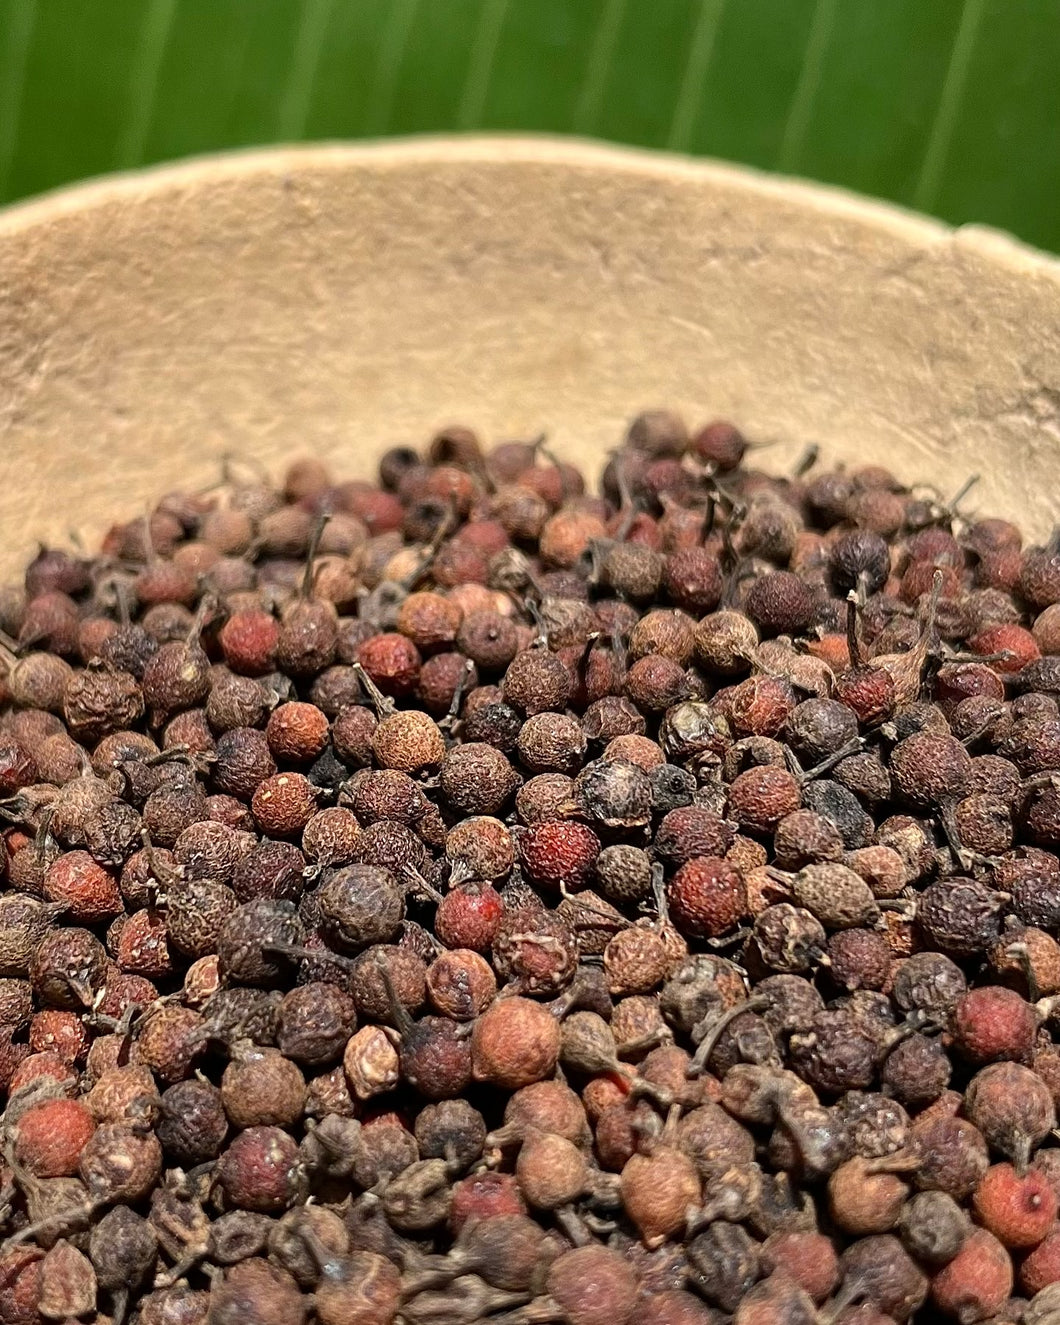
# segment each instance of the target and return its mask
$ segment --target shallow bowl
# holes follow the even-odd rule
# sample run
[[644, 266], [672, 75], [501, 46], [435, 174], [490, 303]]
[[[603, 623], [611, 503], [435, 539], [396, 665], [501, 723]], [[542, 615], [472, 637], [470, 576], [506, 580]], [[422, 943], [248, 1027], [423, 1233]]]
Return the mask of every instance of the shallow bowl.
[[730, 415], [755, 439], [776, 443], [760, 460], [778, 470], [814, 441], [828, 462], [883, 462], [908, 481], [933, 483], [946, 497], [975, 472], [983, 477], [969, 505], [1018, 519], [1035, 535], [1052, 527], [1060, 459], [1060, 263], [983, 228], [955, 230], [876, 202], [735, 167], [559, 139], [458, 138], [257, 151], [205, 159], [82, 185], [0, 213], [0, 574], [14, 573], [36, 541], [78, 533], [90, 543], [114, 516], [129, 517], [170, 486], [211, 482], [226, 452], [277, 467], [290, 452], [323, 454], [346, 476], [367, 475], [384, 446], [423, 441], [438, 424], [465, 420], [490, 439], [547, 433], [563, 455], [596, 466], [630, 414], [650, 403], [672, 404], [696, 420]]

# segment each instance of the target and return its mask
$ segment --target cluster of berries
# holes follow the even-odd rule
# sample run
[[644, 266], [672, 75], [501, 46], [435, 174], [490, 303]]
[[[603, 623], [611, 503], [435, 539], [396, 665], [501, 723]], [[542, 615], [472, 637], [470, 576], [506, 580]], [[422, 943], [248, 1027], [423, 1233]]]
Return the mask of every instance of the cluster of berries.
[[898, 1325], [916, 1319], [1043, 1325], [1060, 1314], [1060, 1047], [1060, 540], [1026, 549], [1019, 530], [871, 467], [819, 473], [814, 452], [782, 478], [744, 464], [753, 448], [730, 423], [692, 432], [669, 410], [636, 417], [593, 494], [543, 440], [484, 448], [463, 426], [382, 456], [378, 483], [338, 481], [316, 460], [292, 463], [280, 486], [230, 465], [215, 489], [166, 495], [148, 515], [111, 528], [98, 556], [42, 548], [20, 586], [0, 589], [0, 1320], [6, 1325], [472, 1325]]

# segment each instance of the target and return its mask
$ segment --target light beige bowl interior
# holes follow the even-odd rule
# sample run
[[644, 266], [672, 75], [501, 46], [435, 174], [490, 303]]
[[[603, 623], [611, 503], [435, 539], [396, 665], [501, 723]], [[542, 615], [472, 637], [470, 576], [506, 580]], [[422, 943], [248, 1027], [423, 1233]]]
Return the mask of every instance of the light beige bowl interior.
[[0, 575], [14, 572], [38, 538], [62, 538], [73, 528], [91, 541], [115, 515], [132, 516], [167, 487], [211, 481], [225, 451], [277, 465], [292, 453], [319, 452], [348, 476], [368, 473], [383, 446], [424, 440], [436, 425], [462, 419], [491, 439], [548, 432], [561, 453], [597, 464], [631, 413], [650, 403], [674, 404], [694, 420], [730, 415], [755, 438], [779, 442], [761, 460], [780, 469], [810, 440], [833, 462], [884, 461], [909, 480], [932, 481], [949, 494], [973, 471], [983, 474], [974, 505], [1017, 518], [1038, 535], [1054, 523], [1060, 460], [1060, 264], [990, 231], [948, 228], [856, 197], [725, 166], [566, 141], [470, 138], [251, 152], [100, 181], [0, 214]]

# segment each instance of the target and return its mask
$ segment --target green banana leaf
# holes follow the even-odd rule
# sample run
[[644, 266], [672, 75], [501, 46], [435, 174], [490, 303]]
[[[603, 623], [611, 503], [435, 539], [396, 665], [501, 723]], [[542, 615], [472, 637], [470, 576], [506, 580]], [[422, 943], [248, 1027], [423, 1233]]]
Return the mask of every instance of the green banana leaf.
[[89, 175], [248, 144], [464, 130], [517, 130], [571, 133], [722, 158], [847, 186], [961, 222], [1000, 225], [1039, 246], [1060, 250], [1060, 0], [0, 0], [0, 203]]

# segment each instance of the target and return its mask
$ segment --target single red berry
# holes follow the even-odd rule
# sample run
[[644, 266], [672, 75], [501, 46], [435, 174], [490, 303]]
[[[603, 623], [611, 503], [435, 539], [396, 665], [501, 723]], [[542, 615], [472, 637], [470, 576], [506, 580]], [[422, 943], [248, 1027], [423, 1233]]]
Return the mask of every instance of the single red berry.
[[971, 758], [961, 743], [948, 734], [932, 730], [923, 730], [910, 735], [896, 745], [892, 753], [890, 768], [897, 790], [908, 803], [922, 809], [935, 807], [946, 801], [960, 798], [966, 792], [971, 780]]
[[698, 857], [722, 857], [732, 845], [734, 834], [732, 826], [715, 811], [705, 806], [689, 805], [672, 810], [665, 815], [659, 824], [653, 845], [656, 853], [671, 865], [679, 867]]
[[80, 1101], [69, 1099], [53, 1099], [31, 1106], [18, 1120], [14, 1151], [16, 1159], [38, 1178], [70, 1177], [77, 1173], [81, 1153], [94, 1133], [96, 1125], [89, 1108]]
[[700, 939], [718, 937], [736, 926], [747, 910], [747, 894], [743, 879], [738, 869], [727, 861], [716, 857], [702, 857], [691, 860], [681, 867], [668, 885], [667, 896], [672, 920], [678, 929], [687, 936]]
[[386, 694], [399, 698], [413, 693], [419, 678], [422, 661], [419, 651], [410, 639], [398, 632], [378, 634], [362, 644], [358, 652], [358, 660], [374, 683]]
[[490, 948], [500, 925], [504, 909], [501, 897], [490, 884], [469, 883], [452, 889], [444, 895], [436, 910], [434, 928], [439, 939], [449, 948], [464, 948], [483, 953]]
[[768, 1237], [762, 1247], [762, 1264], [767, 1273], [780, 1269], [787, 1273], [816, 1303], [820, 1303], [833, 1292], [839, 1280], [839, 1263], [834, 1244], [826, 1235], [817, 1232], [796, 1230], [775, 1232]]
[[715, 466], [719, 473], [728, 473], [740, 467], [750, 444], [735, 425], [725, 420], [714, 420], [700, 429], [691, 439], [690, 448], [699, 459]]
[[1014, 1275], [1011, 1258], [1002, 1243], [987, 1229], [975, 1229], [969, 1236], [953, 1260], [936, 1274], [932, 1282], [932, 1296], [936, 1306], [946, 1314], [962, 1321], [986, 1320], [998, 1313], [1012, 1292]]
[[1033, 1007], [1015, 991], [1001, 986], [989, 985], [969, 990], [958, 1002], [952, 1013], [952, 1032], [956, 1046], [963, 1055], [974, 1063], [980, 1064], [1002, 1059], [1022, 1061], [1030, 1054], [1037, 1029], [1037, 1019]]
[[90, 1040], [89, 1032], [77, 1011], [46, 1008], [34, 1014], [29, 1027], [29, 1042], [32, 1053], [52, 1051], [69, 1063], [83, 1062], [89, 1050]]
[[766, 765], [749, 769], [736, 777], [729, 788], [728, 813], [740, 826], [753, 832], [771, 832], [784, 817], [801, 807], [801, 793], [798, 780], [784, 768]]
[[109, 921], [123, 912], [124, 907], [117, 881], [85, 851], [75, 850], [59, 856], [49, 868], [44, 878], [44, 890], [48, 900], [66, 905], [70, 918], [84, 924], [95, 924]]
[[313, 704], [295, 701], [279, 705], [268, 718], [265, 733], [271, 753], [277, 760], [293, 763], [309, 763], [320, 755], [327, 745], [329, 734], [329, 723], [325, 714]]
[[293, 837], [302, 832], [317, 809], [317, 790], [303, 774], [284, 772], [267, 778], [259, 784], [253, 794], [252, 810], [259, 827], [268, 835], [280, 837]]
[[62, 1085], [77, 1082], [78, 1072], [72, 1064], [50, 1049], [32, 1054], [28, 1045], [19, 1046], [25, 1053], [14, 1069], [7, 1086], [10, 1096], [37, 1079], [48, 1079]]
[[982, 1178], [973, 1196], [973, 1204], [980, 1223], [990, 1231], [1008, 1248], [1024, 1248], [1036, 1246], [1051, 1229], [1057, 1215], [1057, 1196], [1044, 1174], [1030, 1167], [1024, 1175], [1019, 1175], [1011, 1163], [993, 1165]]
[[600, 840], [590, 828], [576, 822], [554, 821], [534, 825], [526, 830], [520, 842], [520, 853], [524, 868], [531, 879], [556, 891], [562, 883], [573, 890], [585, 887], [592, 875], [595, 861], [600, 851]]
[[294, 1194], [293, 1183], [298, 1154], [298, 1143], [286, 1132], [276, 1126], [254, 1126], [238, 1134], [220, 1157], [217, 1167], [218, 1182], [228, 1201], [238, 1208], [266, 1213], [278, 1212], [288, 1205]]
[[449, 1220], [450, 1230], [457, 1235], [464, 1226], [474, 1221], [481, 1221], [499, 1217], [526, 1214], [526, 1205], [514, 1174], [486, 1171], [463, 1178], [453, 1184]]
[[1060, 1228], [1046, 1236], [1023, 1260], [1019, 1273], [1020, 1285], [1026, 1296], [1033, 1296], [1052, 1284], [1060, 1282]]
[[554, 1261], [549, 1269], [546, 1284], [549, 1293], [559, 1305], [570, 1325], [631, 1325], [635, 1318], [637, 1299], [637, 1282], [632, 1269], [620, 1253], [598, 1244], [594, 1244], [566, 1252]]
[[968, 640], [968, 647], [972, 652], [983, 655], [1006, 655], [993, 661], [992, 666], [996, 671], [1008, 674], [1018, 673], [1025, 665], [1041, 657], [1039, 646], [1031, 631], [1020, 625], [1011, 623], [987, 627]]

